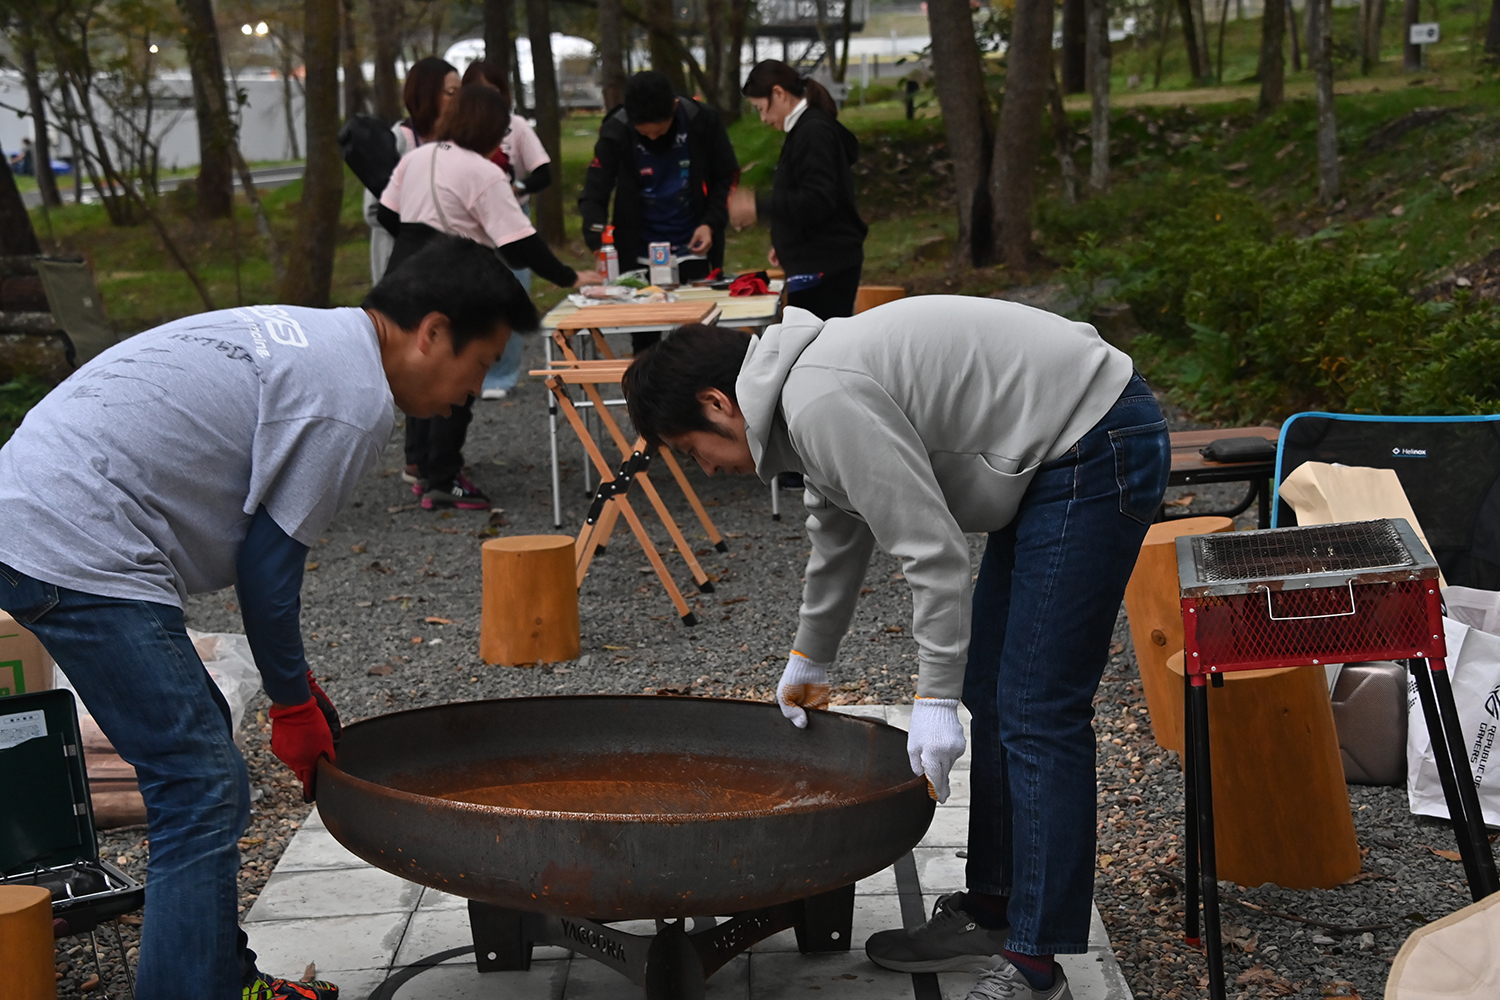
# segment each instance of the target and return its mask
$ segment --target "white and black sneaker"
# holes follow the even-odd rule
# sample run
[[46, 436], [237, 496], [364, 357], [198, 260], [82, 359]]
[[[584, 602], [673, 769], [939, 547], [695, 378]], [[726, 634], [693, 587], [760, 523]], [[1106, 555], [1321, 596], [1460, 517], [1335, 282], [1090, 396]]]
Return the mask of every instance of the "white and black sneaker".
[[866, 943], [866, 952], [871, 961], [884, 968], [902, 972], [977, 971], [987, 969], [991, 958], [1000, 955], [1008, 937], [1008, 928], [988, 929], [982, 927], [963, 909], [964, 893], [957, 892], [938, 896], [931, 919], [916, 928], [882, 931], [871, 936]]
[[1034, 989], [1020, 969], [1001, 954], [991, 959], [980, 979], [968, 994], [966, 1000], [1074, 1000], [1062, 967], [1054, 962], [1053, 968], [1054, 980], [1049, 988], [1042, 990]]

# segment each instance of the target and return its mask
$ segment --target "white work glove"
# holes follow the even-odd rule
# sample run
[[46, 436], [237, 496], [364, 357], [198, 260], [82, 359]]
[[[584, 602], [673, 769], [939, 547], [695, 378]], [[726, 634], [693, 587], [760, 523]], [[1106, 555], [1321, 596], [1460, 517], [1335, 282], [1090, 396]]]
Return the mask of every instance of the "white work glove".
[[937, 802], [942, 803], [950, 796], [949, 773], [955, 763], [964, 752], [966, 744], [958, 714], [958, 700], [918, 697], [913, 706], [907, 745], [909, 760], [914, 774], [927, 776], [929, 784], [929, 792]]
[[778, 685], [776, 694], [778, 703], [784, 716], [800, 729], [807, 727], [806, 709], [828, 709], [831, 690], [827, 672], [828, 664], [815, 663], [793, 650]]

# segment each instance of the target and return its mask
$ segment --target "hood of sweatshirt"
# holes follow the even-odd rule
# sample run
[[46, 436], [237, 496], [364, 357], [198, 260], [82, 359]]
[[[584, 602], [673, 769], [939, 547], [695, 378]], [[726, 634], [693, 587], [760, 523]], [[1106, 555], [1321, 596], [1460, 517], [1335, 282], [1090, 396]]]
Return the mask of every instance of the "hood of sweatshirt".
[[747, 437], [759, 478], [767, 482], [782, 472], [802, 472], [801, 461], [791, 447], [781, 412], [781, 394], [789, 373], [806, 348], [816, 339], [825, 322], [809, 311], [795, 307], [786, 307], [782, 323], [770, 326], [752, 340], [736, 382], [737, 403], [745, 417]]

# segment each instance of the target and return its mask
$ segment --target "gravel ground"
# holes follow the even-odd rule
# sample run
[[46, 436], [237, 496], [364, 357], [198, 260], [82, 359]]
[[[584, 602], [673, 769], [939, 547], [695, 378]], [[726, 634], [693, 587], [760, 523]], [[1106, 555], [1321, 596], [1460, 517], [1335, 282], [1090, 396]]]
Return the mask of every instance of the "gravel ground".
[[[694, 469], [688, 472], [731, 550], [718, 554], [663, 469], [654, 478], [717, 589], [697, 595], [680, 558], [667, 559], [702, 624], [683, 627], [636, 543], [622, 525], [607, 552], [596, 558], [580, 595], [583, 655], [569, 664], [528, 668], [489, 667], [479, 659], [480, 541], [497, 534], [552, 534], [544, 387], [525, 380], [508, 400], [478, 403], [466, 453], [474, 477], [494, 497], [497, 513], [423, 512], [400, 477], [400, 426], [381, 462], [310, 554], [303, 594], [303, 622], [310, 664], [346, 721], [447, 701], [548, 694], [667, 692], [770, 699], [793, 634], [807, 545], [799, 494], [783, 493], [783, 521], [771, 520], [769, 490], [751, 479], [707, 480]], [[1409, 816], [1403, 789], [1350, 787], [1365, 861], [1361, 881], [1329, 891], [1224, 888], [1232, 997], [1381, 996], [1391, 956], [1409, 931], [1466, 903], [1462, 867], [1429, 851], [1454, 847], [1445, 825]], [[1182, 946], [1177, 843], [1181, 828], [1181, 779], [1177, 760], [1153, 743], [1123, 613], [1097, 705], [1100, 755], [1100, 865], [1096, 899], [1136, 997], [1204, 996], [1207, 970], [1200, 952]], [[914, 694], [915, 647], [910, 638], [910, 598], [897, 562], [877, 553], [835, 675], [835, 702], [906, 703]], [[242, 902], [248, 910], [306, 812], [293, 776], [271, 756], [263, 703], [246, 717], [246, 753], [257, 801], [243, 845]], [[581, 448], [562, 427], [564, 533], [575, 533], [586, 509]], [[188, 623], [203, 631], [242, 631], [232, 591], [193, 599]], [[96, 996], [79, 989], [94, 967], [76, 938], [59, 942], [60, 996]], [[106, 833], [101, 850], [139, 878], [145, 875], [144, 829]], [[1243, 493], [1233, 485], [1172, 491], [1173, 497], [1194, 493], [1187, 512], [1226, 507]], [[118, 961], [106, 961], [110, 991], [119, 991]], [[540, 343], [530, 343], [528, 368], [541, 365]], [[126, 948], [135, 946], [137, 927], [123, 926]], [[970, 540], [976, 563], [984, 540]], [[665, 531], [652, 531], [665, 553]], [[1174, 427], [1190, 426], [1174, 413]]]

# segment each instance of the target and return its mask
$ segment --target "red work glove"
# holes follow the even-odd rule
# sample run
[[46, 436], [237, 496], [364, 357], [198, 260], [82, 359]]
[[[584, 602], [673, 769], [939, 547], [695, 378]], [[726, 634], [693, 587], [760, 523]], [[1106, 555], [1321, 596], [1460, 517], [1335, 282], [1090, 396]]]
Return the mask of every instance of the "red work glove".
[[311, 693], [319, 708], [327, 721], [335, 748], [339, 744], [342, 734], [341, 720], [335, 707], [317, 683], [309, 670], [307, 679]]
[[[320, 704], [321, 691], [310, 681], [315, 693], [305, 703], [295, 706], [272, 705], [269, 714], [272, 721], [272, 748], [274, 755], [294, 771], [303, 784], [305, 802], [314, 802], [317, 763], [320, 757], [327, 756], [331, 761], [336, 759], [332, 727]], [[323, 694], [321, 701], [327, 705], [327, 697]]]

